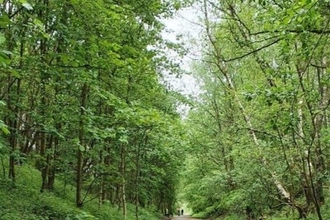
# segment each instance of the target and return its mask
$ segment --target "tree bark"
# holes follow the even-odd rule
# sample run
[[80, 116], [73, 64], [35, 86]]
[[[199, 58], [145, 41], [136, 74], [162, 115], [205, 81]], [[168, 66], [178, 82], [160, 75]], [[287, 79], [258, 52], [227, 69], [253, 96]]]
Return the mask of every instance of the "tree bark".
[[76, 179], [76, 205], [79, 209], [83, 206], [82, 195], [82, 186], [83, 180], [82, 182], [83, 174], [83, 153], [85, 150], [84, 129], [84, 125], [85, 111], [87, 104], [88, 87], [87, 83], [84, 83], [81, 92], [81, 100], [80, 111], [79, 132], [79, 146], [77, 146], [77, 151], [76, 149], [77, 154], [77, 158]]
[[126, 171], [126, 145], [124, 144], [122, 144], [121, 149], [121, 160], [120, 164], [121, 172], [121, 187], [120, 185], [121, 191], [121, 199], [122, 211], [123, 217], [125, 220], [127, 215], [126, 198], [126, 179], [125, 175]]

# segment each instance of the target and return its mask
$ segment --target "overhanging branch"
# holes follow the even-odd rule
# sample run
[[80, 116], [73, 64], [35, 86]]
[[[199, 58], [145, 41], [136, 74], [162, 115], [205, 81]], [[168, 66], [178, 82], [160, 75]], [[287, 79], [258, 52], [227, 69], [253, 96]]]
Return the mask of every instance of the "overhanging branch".
[[277, 43], [281, 40], [283, 39], [281, 38], [278, 39], [268, 44], [256, 49], [244, 54], [240, 56], [228, 59], [225, 59], [222, 61], [226, 62], [230, 62], [236, 60], [241, 59], [250, 55], [256, 53], [260, 51]]
[[300, 34], [301, 33], [305, 33], [320, 34], [330, 34], [330, 30], [326, 29], [328, 30], [311, 29], [307, 30], [298, 29], [300, 30], [290, 29], [279, 30], [267, 31], [265, 30], [249, 34], [252, 36], [261, 35], [261, 34], [278, 33], [284, 32]]

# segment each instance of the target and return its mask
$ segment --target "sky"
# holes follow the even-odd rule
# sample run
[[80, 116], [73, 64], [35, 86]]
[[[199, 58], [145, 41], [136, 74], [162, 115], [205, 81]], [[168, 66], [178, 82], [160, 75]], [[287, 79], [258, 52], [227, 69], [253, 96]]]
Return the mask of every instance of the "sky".
[[176, 12], [173, 18], [162, 20], [165, 25], [165, 30], [162, 34], [164, 39], [169, 40], [173, 42], [177, 42], [177, 36], [182, 36], [180, 41], [183, 41], [186, 48], [188, 48], [188, 54], [182, 58], [178, 57], [173, 54], [168, 54], [175, 59], [181, 59], [181, 67], [189, 74], [184, 74], [178, 78], [172, 75], [168, 75], [166, 78], [171, 85], [173, 89], [180, 92], [185, 95], [197, 96], [199, 91], [196, 80], [191, 74], [192, 70], [193, 71], [191, 67], [193, 60], [198, 59], [200, 51], [196, 43], [201, 37], [202, 28], [198, 25], [200, 13], [197, 6], [195, 5], [180, 10]]

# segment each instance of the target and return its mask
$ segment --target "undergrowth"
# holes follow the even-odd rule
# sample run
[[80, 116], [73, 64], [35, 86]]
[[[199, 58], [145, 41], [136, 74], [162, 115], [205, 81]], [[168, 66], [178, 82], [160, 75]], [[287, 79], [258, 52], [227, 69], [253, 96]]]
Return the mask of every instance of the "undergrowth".
[[[70, 186], [64, 188], [64, 184], [59, 180], [56, 181], [54, 193], [40, 193], [40, 185], [41, 181], [40, 172], [28, 165], [16, 166], [16, 182], [14, 183], [1, 174], [0, 177], [0, 214], [1, 220], [86, 220], [122, 220], [123, 218], [121, 213], [116, 206], [115, 208], [109, 204], [104, 204], [103, 206], [99, 206], [97, 200], [88, 199], [83, 208], [79, 209], [75, 207], [75, 194], [74, 187]], [[141, 208], [138, 215], [140, 220], [156, 220], [160, 219], [156, 212]], [[135, 214], [135, 207], [129, 203], [127, 209], [128, 211], [127, 220], [131, 220], [136, 219]]]

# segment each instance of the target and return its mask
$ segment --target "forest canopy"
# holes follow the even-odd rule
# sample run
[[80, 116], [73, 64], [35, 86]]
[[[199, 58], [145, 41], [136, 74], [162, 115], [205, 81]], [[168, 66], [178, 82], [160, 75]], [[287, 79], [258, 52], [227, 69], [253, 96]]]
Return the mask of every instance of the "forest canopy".
[[[39, 187], [21, 191], [22, 196], [37, 188], [41, 194], [53, 193], [62, 195], [68, 185], [74, 186], [74, 200], [77, 207], [81, 209], [88, 203], [87, 211], [91, 211], [90, 202], [106, 209], [105, 204], [110, 204], [115, 211], [117, 206], [120, 212], [115, 214], [119, 219], [143, 216], [148, 219], [143, 210], [147, 209], [155, 213], [163, 213], [164, 208], [173, 206], [176, 201], [175, 192], [181, 155], [177, 148], [184, 138], [182, 123], [176, 109], [179, 95], [169, 90], [166, 85], [161, 83], [163, 69], [172, 74], [179, 74], [174, 61], [166, 58], [164, 51], [179, 48], [162, 38], [161, 33], [163, 26], [161, 19], [172, 16], [180, 3], [173, 1], [150, 0], [132, 1], [86, 0], [0, 0], [0, 98], [1, 102], [0, 121], [1, 136], [0, 143], [0, 154], [2, 171], [1, 180], [4, 187], [14, 191], [15, 187], [23, 187], [21, 173], [27, 165], [40, 171], [40, 178], [33, 183]], [[42, 208], [33, 207], [21, 207], [24, 211], [19, 212], [17, 207], [6, 207], [0, 210], [0, 215], [12, 219], [16, 219], [10, 210], [18, 212], [27, 219], [37, 219], [36, 211]], [[60, 212], [61, 217], [55, 218], [55, 213], [44, 213], [39, 219], [72, 219]], [[90, 214], [99, 219], [108, 219], [115, 216], [110, 213], [103, 215], [95, 211]], [[53, 210], [56, 204], [51, 204]]]
[[193, 73], [200, 82], [201, 94], [188, 118], [191, 157], [187, 175], [186, 197], [195, 212], [199, 212], [201, 216], [221, 216], [226, 219], [298, 219], [329, 219], [327, 199], [329, 195], [328, 187], [329, 177], [328, 145], [329, 141], [329, 72], [328, 68], [329, 50], [329, 19], [328, 12], [329, 4], [325, 1], [302, 0], [298, 1], [266, 1], [204, 0], [198, 2], [202, 13], [201, 24], [204, 28], [202, 39], [204, 47], [202, 58], [195, 62]]

